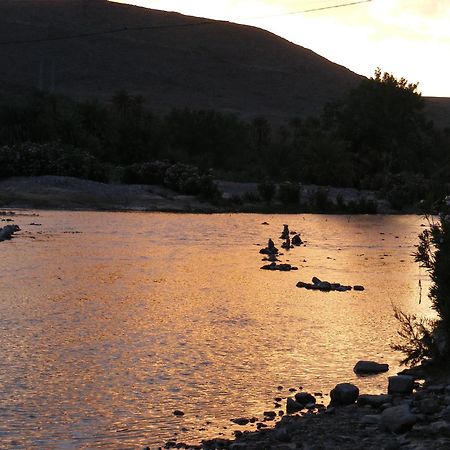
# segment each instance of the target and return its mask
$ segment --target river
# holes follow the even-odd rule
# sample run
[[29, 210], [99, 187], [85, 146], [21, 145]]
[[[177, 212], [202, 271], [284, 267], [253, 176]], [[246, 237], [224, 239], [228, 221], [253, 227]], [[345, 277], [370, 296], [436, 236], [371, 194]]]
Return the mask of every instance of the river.
[[[411, 257], [424, 219], [417, 216], [360, 216], [224, 214], [216, 215], [40, 211], [38, 216], [16, 215], [15, 222], [24, 230], [12, 241], [0, 243], [1, 260], [0, 283], [0, 447], [60, 449], [96, 448], [133, 449], [148, 445], [154, 449], [170, 439], [197, 444], [204, 437], [230, 436], [235, 427], [230, 418], [259, 416], [273, 407], [274, 397], [288, 395], [291, 387], [326, 394], [338, 382], [355, 382], [362, 392], [375, 393], [386, 391], [386, 376], [397, 372], [400, 355], [389, 348], [398, 327], [392, 313], [392, 304], [420, 315], [430, 315], [426, 274]], [[284, 258], [300, 268], [287, 273], [263, 271], [259, 250], [269, 237], [278, 238], [285, 222], [300, 233], [308, 245], [291, 250]], [[365, 285], [365, 292], [314, 292], [296, 288], [297, 281], [310, 281], [313, 276], [333, 282]], [[353, 366], [360, 358], [390, 363], [390, 373], [361, 379], [352, 372]], [[423, 282], [424, 292], [420, 303], [418, 281]], [[183, 417], [173, 416], [173, 410], [183, 410]]]

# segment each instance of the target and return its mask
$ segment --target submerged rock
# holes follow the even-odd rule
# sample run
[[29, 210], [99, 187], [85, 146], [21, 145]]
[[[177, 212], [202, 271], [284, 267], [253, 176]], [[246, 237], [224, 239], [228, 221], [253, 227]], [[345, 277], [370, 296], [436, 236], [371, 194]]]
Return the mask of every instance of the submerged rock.
[[290, 264], [284, 263], [286, 264], [276, 264], [275, 262], [271, 262], [273, 263], [265, 265], [260, 268], [260, 269], [264, 270], [279, 271], [285, 271], [298, 270], [298, 268]]
[[244, 418], [243, 417], [239, 418], [231, 419], [232, 422], [242, 426], [246, 425], [251, 421], [247, 418]]
[[352, 290], [352, 286], [345, 286], [338, 283], [331, 283], [327, 281], [323, 281], [316, 277], [312, 277], [312, 283], [308, 283], [299, 281], [296, 286], [300, 288], [303, 288], [311, 290], [319, 290], [325, 292], [336, 291], [340, 292], [344, 292]]
[[361, 360], [362, 361], [358, 361], [354, 367], [353, 371], [358, 374], [376, 374], [386, 372], [390, 369], [388, 364], [379, 363], [371, 361], [367, 361]]

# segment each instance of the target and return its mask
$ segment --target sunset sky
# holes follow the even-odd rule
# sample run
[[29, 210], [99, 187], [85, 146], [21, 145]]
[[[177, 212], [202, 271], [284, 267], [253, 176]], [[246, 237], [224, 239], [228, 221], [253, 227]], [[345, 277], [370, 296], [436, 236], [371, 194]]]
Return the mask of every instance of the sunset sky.
[[121, 3], [129, 3], [156, 9], [179, 12], [190, 15], [239, 22], [264, 28], [317, 53], [360, 74], [371, 76], [377, 66], [399, 77], [403, 76], [412, 82], [419, 82], [419, 89], [424, 95], [450, 97], [450, 0], [374, 0], [356, 5], [308, 13], [300, 11], [352, 2], [351, 0], [148, 0], [120, 0]]

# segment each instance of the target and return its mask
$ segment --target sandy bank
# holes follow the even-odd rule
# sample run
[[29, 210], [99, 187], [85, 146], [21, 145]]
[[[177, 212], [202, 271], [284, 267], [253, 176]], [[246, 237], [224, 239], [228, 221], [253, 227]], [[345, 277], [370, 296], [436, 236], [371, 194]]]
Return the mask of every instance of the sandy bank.
[[[0, 180], [0, 208], [64, 209], [89, 210], [134, 211], [198, 212], [234, 212], [238, 211], [249, 212], [286, 212], [281, 204], [267, 205], [263, 203], [254, 203], [253, 199], [257, 196], [257, 183], [232, 182], [219, 180], [217, 184], [226, 202], [220, 206], [200, 201], [194, 196], [180, 194], [163, 186], [157, 185], [129, 185], [104, 183], [63, 176], [34, 176], [32, 177], [17, 177]], [[339, 195], [345, 203], [358, 202], [361, 198], [376, 202], [379, 213], [389, 213], [393, 212], [386, 201], [377, 199], [374, 192], [346, 188], [324, 187], [309, 185], [302, 188], [302, 200], [307, 200], [313, 196], [317, 189], [325, 189], [329, 200], [335, 203]], [[226, 200], [238, 197], [242, 200], [238, 206], [231, 203], [227, 206]]]

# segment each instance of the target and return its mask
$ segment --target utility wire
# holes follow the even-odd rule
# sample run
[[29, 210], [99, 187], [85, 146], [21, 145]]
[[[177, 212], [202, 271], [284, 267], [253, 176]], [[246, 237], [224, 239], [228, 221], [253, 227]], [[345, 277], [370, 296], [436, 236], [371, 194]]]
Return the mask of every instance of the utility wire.
[[[176, 24], [158, 25], [135, 27], [126, 27], [126, 26], [119, 28], [93, 32], [75, 34], [71, 35], [34, 39], [0, 41], [0, 46], [17, 45], [60, 41], [77, 39], [133, 31], [153, 30], [176, 29], [194, 27], [222, 23], [229, 23], [229, 21], [221, 20], [205, 20], [199, 22], [184, 24]], [[277, 17], [302, 14], [351, 6], [370, 2], [373, 0], [360, 0], [351, 2], [297, 11], [280, 14], [271, 15], [256, 17], [248, 17], [240, 20], [255, 20], [265, 18]]]

